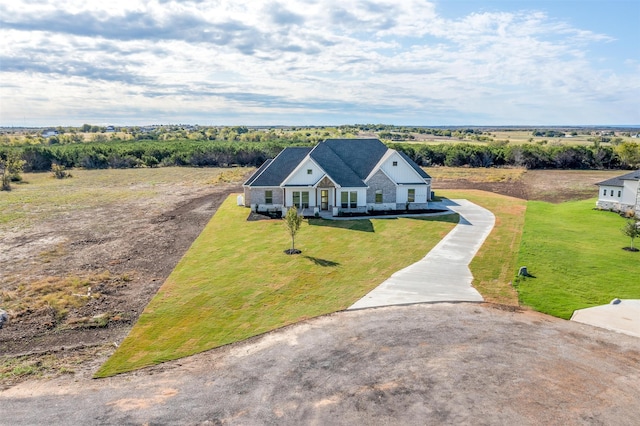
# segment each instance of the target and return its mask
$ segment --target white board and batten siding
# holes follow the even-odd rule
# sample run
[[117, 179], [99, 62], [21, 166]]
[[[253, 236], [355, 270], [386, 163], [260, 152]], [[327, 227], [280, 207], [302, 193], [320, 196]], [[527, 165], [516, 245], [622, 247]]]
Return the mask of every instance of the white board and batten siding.
[[640, 181], [628, 180], [624, 180], [624, 186], [622, 192], [622, 199], [621, 201], [623, 204], [634, 205], [636, 204], [638, 193], [638, 186], [640, 183]]
[[[321, 179], [324, 173], [320, 167], [315, 162], [310, 159], [306, 159], [300, 166], [296, 168], [289, 177], [285, 180], [284, 185], [289, 186], [302, 186], [313, 185]], [[308, 173], [310, 169], [311, 173]]]
[[428, 191], [429, 187], [424, 185], [398, 185], [396, 192], [396, 202], [399, 204], [403, 204], [407, 202], [408, 198], [408, 189], [415, 189], [415, 203], [427, 203], [428, 195]]
[[[606, 202], [616, 202], [618, 203], [622, 201], [622, 193], [623, 188], [615, 186], [601, 186], [600, 189], [599, 200]], [[621, 195], [618, 197], [619, 192]]]
[[[381, 167], [384, 172], [396, 183], [414, 183], [424, 181], [413, 168], [405, 162], [403, 158], [396, 152], [395, 152], [385, 160]], [[394, 161], [396, 165], [394, 166]]]

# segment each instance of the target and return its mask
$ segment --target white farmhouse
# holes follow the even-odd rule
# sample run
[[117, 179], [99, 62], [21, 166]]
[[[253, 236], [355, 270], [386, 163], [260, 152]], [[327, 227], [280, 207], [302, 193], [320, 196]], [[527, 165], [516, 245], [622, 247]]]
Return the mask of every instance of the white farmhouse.
[[367, 211], [425, 209], [431, 198], [431, 177], [405, 154], [389, 148], [377, 139], [328, 139], [313, 147], [287, 147], [274, 158], [266, 161], [244, 184], [244, 204], [257, 211], [283, 211], [292, 206], [296, 206], [306, 215], [328, 211], [335, 216], [341, 213], [363, 213]]
[[624, 213], [631, 211], [635, 211], [636, 216], [640, 216], [640, 169], [627, 174], [603, 181], [595, 184], [599, 186], [599, 196], [596, 204], [597, 208], [609, 210]]

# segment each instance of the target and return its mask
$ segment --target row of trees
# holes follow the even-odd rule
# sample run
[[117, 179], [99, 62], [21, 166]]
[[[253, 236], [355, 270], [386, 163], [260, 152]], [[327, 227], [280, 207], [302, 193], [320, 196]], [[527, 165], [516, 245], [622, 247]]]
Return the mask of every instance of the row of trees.
[[[213, 166], [224, 167], [232, 165], [259, 166], [268, 158], [273, 158], [286, 146], [311, 146], [314, 142], [285, 140], [256, 143], [252, 142], [199, 141], [184, 140], [180, 141], [139, 141], [58, 145], [49, 146], [37, 145], [18, 147], [0, 147], [0, 160], [8, 158], [9, 153], [15, 153], [25, 162], [24, 171], [49, 171], [54, 163], [69, 168], [81, 167], [86, 169], [170, 166]], [[617, 146], [596, 146], [540, 145], [534, 144], [512, 145], [504, 143], [474, 144], [390, 144], [392, 148], [404, 152], [421, 166], [483, 167], [504, 166], [514, 166], [535, 169], [551, 168], [580, 169], [632, 168], [640, 167], [640, 144], [626, 142]]]
[[391, 144], [393, 148], [403, 152], [422, 166], [482, 167], [503, 166], [513, 166], [537, 169], [557, 168], [566, 169], [590, 169], [633, 168], [640, 167], [640, 144], [626, 142], [615, 147], [607, 146], [584, 146], [556, 145], [546, 146], [535, 144], [511, 145], [499, 142], [484, 145], [472, 144], [440, 144], [436, 145], [406, 144]]

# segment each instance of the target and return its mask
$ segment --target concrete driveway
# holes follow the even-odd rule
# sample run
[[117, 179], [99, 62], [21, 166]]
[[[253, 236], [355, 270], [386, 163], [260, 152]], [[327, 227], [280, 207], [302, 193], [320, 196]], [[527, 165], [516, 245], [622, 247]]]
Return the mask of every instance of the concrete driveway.
[[437, 207], [432, 202], [429, 207], [449, 209], [460, 214], [460, 223], [421, 260], [397, 272], [353, 305], [348, 309], [359, 309], [384, 306], [413, 304], [417, 303], [453, 301], [482, 302], [483, 298], [472, 285], [473, 276], [468, 266], [471, 261], [493, 228], [496, 219], [493, 213], [467, 200], [448, 200]]
[[342, 312], [314, 319], [240, 343], [132, 373], [101, 380], [71, 376], [49, 381], [32, 381], [0, 392], [0, 425], [202, 424], [277, 425], [515, 424], [520, 425], [637, 424], [640, 414], [640, 339], [533, 312], [505, 311], [474, 303], [439, 303]]

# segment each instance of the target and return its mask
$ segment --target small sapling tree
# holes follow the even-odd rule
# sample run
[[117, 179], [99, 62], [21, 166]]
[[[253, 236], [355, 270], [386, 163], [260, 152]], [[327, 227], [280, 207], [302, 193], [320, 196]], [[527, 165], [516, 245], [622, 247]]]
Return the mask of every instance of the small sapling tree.
[[288, 232], [291, 237], [292, 243], [291, 249], [285, 251], [285, 253], [290, 254], [298, 254], [302, 251], [295, 249], [295, 237], [300, 228], [303, 219], [301, 215], [299, 215], [296, 207], [292, 206], [287, 212], [284, 219], [284, 223], [286, 228]]
[[631, 238], [631, 243], [630, 247], [625, 247], [626, 250], [633, 251], [638, 251], [640, 250], [634, 247], [634, 239], [640, 236], [640, 219], [631, 219], [627, 221], [622, 229], [623, 234]]

